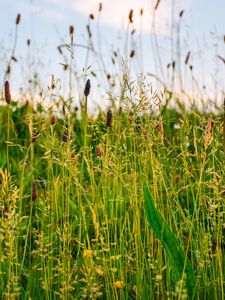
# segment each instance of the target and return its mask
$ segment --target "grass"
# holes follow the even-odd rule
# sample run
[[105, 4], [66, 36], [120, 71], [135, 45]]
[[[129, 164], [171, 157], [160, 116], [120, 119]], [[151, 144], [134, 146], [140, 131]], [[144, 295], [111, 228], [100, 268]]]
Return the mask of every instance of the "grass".
[[[96, 118], [88, 118], [85, 130], [83, 122], [74, 111], [69, 112], [66, 117], [58, 118], [55, 124], [51, 125], [52, 115], [37, 111], [28, 104], [20, 107], [12, 101], [9, 106], [1, 105], [0, 110], [1, 149], [0, 226], [0, 271], [1, 275], [0, 292], [2, 298], [17, 299], [151, 299], [184, 299], [188, 297], [188, 283], [175, 280], [168, 254], [148, 223], [144, 203], [144, 188], [146, 183], [153, 196], [158, 212], [163, 216], [180, 246], [185, 252], [194, 270], [196, 283], [193, 299], [224, 299], [224, 163], [222, 115], [204, 113], [195, 108], [191, 112], [185, 109], [181, 111], [161, 105], [156, 113], [144, 113], [140, 116], [135, 116], [126, 111], [118, 111], [113, 108], [113, 124], [107, 127], [106, 113], [100, 112]], [[10, 114], [10, 133], [7, 132], [7, 119]], [[68, 134], [67, 139], [61, 139], [66, 129]], [[33, 198], [34, 189], [34, 185], [38, 194]], [[9, 166], [5, 163], [8, 154]]]
[[[73, 56], [74, 44], [73, 35], [74, 29], [70, 26], [70, 44], [60, 45], [59, 50], [65, 61], [64, 69], [69, 71], [69, 85], [70, 91], [68, 99], [61, 97], [59, 83], [52, 75], [52, 84], [48, 88], [47, 101], [56, 103], [50, 109], [43, 103], [34, 104], [33, 92], [38, 89], [38, 78], [35, 79], [34, 90], [30, 89], [29, 101], [24, 104], [13, 101], [9, 90], [7, 90], [8, 97], [1, 95], [0, 112], [0, 288], [0, 299], [160, 299], [224, 299], [225, 265], [224, 253], [225, 243], [225, 215], [224, 111], [211, 101], [210, 114], [208, 107], [203, 105], [201, 110], [194, 104], [187, 110], [181, 97], [175, 98], [173, 91], [168, 91], [164, 83], [164, 92], [155, 92], [142, 75], [137, 83], [129, 77], [129, 70], [124, 59], [121, 66], [116, 65], [117, 77], [109, 74], [103, 58], [96, 57], [99, 68], [103, 69], [101, 77], [108, 80], [110, 87], [110, 105], [106, 111], [99, 108], [94, 117], [88, 114], [89, 95], [92, 91], [91, 82], [87, 80], [79, 107], [73, 108], [72, 88], [74, 76], [80, 88], [79, 75], [73, 74], [74, 60]], [[95, 52], [91, 31], [88, 26], [88, 43], [86, 65], [88, 64], [89, 51]], [[133, 11], [130, 11], [126, 38], [126, 53], [128, 53], [129, 29], [133, 22]], [[18, 28], [21, 17], [17, 18], [12, 58], [15, 54]], [[9, 78], [14, 59], [10, 58], [4, 78]], [[119, 83], [121, 92], [118, 98], [113, 94], [113, 87]], [[136, 49], [131, 48], [130, 61], [136, 54]], [[175, 62], [172, 62], [172, 77], [175, 78]], [[64, 54], [65, 48], [70, 52], [69, 60]], [[118, 57], [114, 50], [112, 66]], [[90, 15], [88, 25], [95, 18]], [[184, 64], [188, 65], [190, 53]], [[99, 53], [103, 52], [99, 42]], [[156, 1], [156, 11], [160, 1]], [[156, 35], [154, 43], [158, 45]], [[95, 72], [89, 72], [95, 77]]]

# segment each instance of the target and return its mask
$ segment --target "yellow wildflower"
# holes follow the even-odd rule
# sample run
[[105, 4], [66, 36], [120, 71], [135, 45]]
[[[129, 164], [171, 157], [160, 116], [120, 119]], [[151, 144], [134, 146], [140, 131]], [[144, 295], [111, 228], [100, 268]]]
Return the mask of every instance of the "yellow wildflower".
[[126, 284], [122, 281], [117, 281], [115, 282], [114, 283], [114, 287], [118, 289], [120, 289], [124, 287], [125, 285]]
[[83, 253], [83, 258], [89, 258], [93, 257], [93, 253], [94, 254], [92, 250], [86, 249], [85, 249]]

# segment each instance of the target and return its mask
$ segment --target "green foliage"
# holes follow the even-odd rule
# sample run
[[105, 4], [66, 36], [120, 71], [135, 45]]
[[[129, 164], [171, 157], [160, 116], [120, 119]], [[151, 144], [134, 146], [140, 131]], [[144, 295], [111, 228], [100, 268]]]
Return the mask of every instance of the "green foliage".
[[173, 274], [176, 281], [183, 280], [185, 277], [185, 281], [188, 291], [188, 293], [191, 299], [193, 298], [194, 290], [196, 284], [195, 279], [194, 271], [191, 265], [190, 261], [174, 235], [165, 219], [161, 215], [154, 205], [154, 201], [150, 192], [146, 185], [144, 189], [145, 205], [148, 221], [157, 237], [162, 243], [166, 251], [170, 261]]

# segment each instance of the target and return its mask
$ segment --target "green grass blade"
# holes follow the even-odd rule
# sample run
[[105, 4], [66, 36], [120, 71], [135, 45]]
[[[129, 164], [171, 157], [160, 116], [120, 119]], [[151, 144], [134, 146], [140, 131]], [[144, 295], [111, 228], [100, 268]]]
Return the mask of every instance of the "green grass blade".
[[147, 214], [148, 221], [158, 239], [162, 242], [162, 244], [165, 249], [171, 264], [174, 277], [176, 281], [183, 279], [184, 271], [186, 274], [186, 285], [189, 297], [192, 298], [194, 293], [195, 283], [195, 278], [194, 271], [190, 262], [177, 240], [166, 221], [159, 212], [154, 205], [153, 198], [147, 186], [144, 189], [145, 206]]

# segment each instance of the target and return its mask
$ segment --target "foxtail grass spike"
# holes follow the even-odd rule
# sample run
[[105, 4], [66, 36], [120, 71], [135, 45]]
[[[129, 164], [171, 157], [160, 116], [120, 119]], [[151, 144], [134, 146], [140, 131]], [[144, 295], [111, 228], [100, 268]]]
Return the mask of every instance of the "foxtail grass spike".
[[33, 182], [32, 185], [32, 194], [31, 198], [32, 196], [32, 201], [35, 201], [37, 198], [37, 188], [35, 182]]
[[128, 18], [130, 23], [133, 23], [133, 10], [134, 9], [130, 10]]
[[74, 34], [74, 26], [72, 24], [69, 28], [69, 32], [71, 36], [72, 35]]
[[68, 142], [68, 130], [64, 130], [62, 138], [62, 140], [65, 144], [66, 143]]
[[20, 25], [19, 24], [21, 20], [21, 15], [19, 13], [16, 18], [16, 25]]
[[107, 112], [107, 118], [106, 123], [107, 127], [110, 127], [112, 124], [112, 112], [113, 111], [109, 110]]
[[6, 81], [4, 86], [5, 90], [5, 99], [8, 104], [10, 104], [11, 100], [10, 86], [9, 81]]
[[85, 86], [84, 93], [85, 96], [88, 97], [90, 93], [91, 85], [90, 80], [88, 79]]

